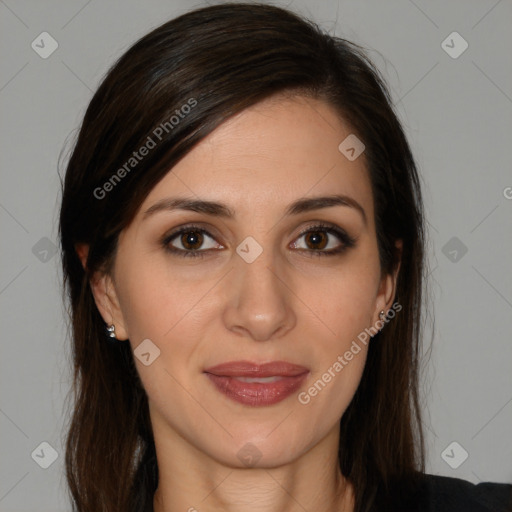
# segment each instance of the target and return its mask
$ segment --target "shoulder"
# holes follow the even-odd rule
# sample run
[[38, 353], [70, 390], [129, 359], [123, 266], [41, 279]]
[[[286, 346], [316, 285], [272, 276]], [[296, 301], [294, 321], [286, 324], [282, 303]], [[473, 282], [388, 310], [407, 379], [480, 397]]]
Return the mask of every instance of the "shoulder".
[[512, 512], [512, 484], [503, 483], [485, 482], [474, 484], [463, 479], [429, 474], [424, 474], [420, 479], [419, 489], [415, 500], [418, 505], [417, 512], [457, 512], [461, 511], [468, 512]]

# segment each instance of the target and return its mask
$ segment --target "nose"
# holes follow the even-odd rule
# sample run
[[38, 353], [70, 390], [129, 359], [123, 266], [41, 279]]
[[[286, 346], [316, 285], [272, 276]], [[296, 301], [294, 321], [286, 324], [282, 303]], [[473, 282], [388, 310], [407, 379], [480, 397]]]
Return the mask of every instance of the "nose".
[[271, 252], [264, 250], [252, 263], [248, 263], [240, 257], [235, 260], [234, 267], [228, 275], [228, 285], [226, 289], [227, 296], [223, 313], [223, 320], [227, 329], [245, 337], [258, 341], [268, 341], [283, 336], [296, 325], [296, 318], [293, 307], [294, 297], [290, 280], [281, 267], [277, 268]]

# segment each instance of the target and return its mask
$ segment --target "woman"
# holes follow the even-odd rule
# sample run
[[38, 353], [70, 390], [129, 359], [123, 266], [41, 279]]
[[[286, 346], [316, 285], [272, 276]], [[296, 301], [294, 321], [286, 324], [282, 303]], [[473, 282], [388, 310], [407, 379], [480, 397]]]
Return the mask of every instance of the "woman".
[[66, 464], [69, 485], [76, 511], [337, 510], [341, 511], [508, 510], [512, 485], [479, 484], [424, 474], [424, 452], [418, 393], [418, 366], [424, 261], [424, 219], [419, 178], [411, 152], [382, 79], [360, 47], [322, 32], [317, 26], [284, 9], [260, 4], [225, 4], [194, 10], [159, 27], [133, 45], [110, 70], [89, 105], [65, 175], [60, 221], [63, 267], [71, 307], [75, 367], [74, 410], [67, 441]]

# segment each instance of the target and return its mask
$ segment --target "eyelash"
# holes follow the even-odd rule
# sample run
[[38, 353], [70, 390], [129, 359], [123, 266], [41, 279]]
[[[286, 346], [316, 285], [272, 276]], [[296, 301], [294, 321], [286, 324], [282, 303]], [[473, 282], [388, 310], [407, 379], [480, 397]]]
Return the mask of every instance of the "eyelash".
[[[320, 222], [307, 228], [298, 235], [299, 238], [311, 232], [323, 232], [337, 236], [343, 244], [338, 248], [327, 251], [323, 250], [317, 250], [299, 249], [302, 251], [312, 253], [312, 256], [333, 256], [344, 253], [346, 250], [355, 246], [357, 239], [350, 236], [343, 230], [333, 225]], [[205, 234], [214, 240], [214, 237], [206, 230], [200, 226], [193, 224], [189, 224], [163, 237], [161, 243], [165, 251], [177, 256], [182, 257], [203, 258], [211, 250], [217, 249], [201, 250], [194, 251], [174, 248], [168, 244], [180, 235], [190, 232], [195, 232]]]

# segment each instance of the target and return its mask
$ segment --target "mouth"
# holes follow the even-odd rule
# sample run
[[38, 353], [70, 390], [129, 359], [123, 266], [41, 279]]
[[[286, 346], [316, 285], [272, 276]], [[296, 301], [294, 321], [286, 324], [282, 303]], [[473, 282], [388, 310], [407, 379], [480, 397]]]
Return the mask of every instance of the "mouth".
[[275, 404], [282, 401], [295, 392], [301, 387], [310, 372], [306, 367], [282, 361], [276, 361], [260, 365], [256, 363], [244, 361], [233, 361], [205, 369], [204, 372], [219, 392], [236, 402], [251, 406], [266, 406]]

